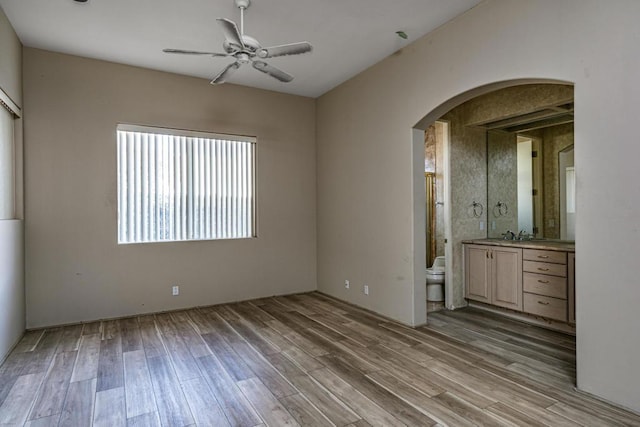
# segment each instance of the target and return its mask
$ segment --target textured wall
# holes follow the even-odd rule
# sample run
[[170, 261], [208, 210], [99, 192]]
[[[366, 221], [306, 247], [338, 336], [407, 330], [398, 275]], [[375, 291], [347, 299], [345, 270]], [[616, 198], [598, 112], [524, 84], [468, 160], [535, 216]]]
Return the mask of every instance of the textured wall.
[[564, 85], [528, 84], [499, 90], [473, 99], [465, 103], [465, 120], [468, 125], [480, 124], [527, 113], [538, 108], [568, 103], [573, 101], [573, 86]]
[[[27, 48], [24, 52], [26, 179], [26, 206], [27, 318], [29, 327], [33, 327], [226, 302], [316, 289], [315, 101], [311, 99], [232, 85], [211, 86], [204, 80]], [[117, 123], [126, 123], [257, 136], [257, 207], [258, 237], [254, 239], [117, 245], [116, 128]], [[171, 297], [171, 284], [180, 284], [181, 296]]]
[[428, 127], [425, 131], [425, 149], [424, 153], [425, 157], [425, 172], [431, 172], [435, 173], [436, 169], [436, 128], [435, 124]]
[[[499, 131], [490, 131], [488, 135], [488, 173], [487, 237], [500, 237], [507, 229], [518, 233], [517, 174], [517, 159], [516, 134]], [[499, 90], [471, 99], [458, 107], [462, 112], [464, 125], [471, 126], [477, 123], [504, 119], [538, 110], [546, 106], [573, 102], [573, 87], [565, 85], [527, 84]], [[573, 142], [573, 124], [526, 132], [528, 136], [537, 137], [548, 142], [544, 146], [542, 156], [544, 160], [543, 174], [544, 184], [543, 194], [544, 222], [545, 226], [543, 236], [547, 238], [559, 238], [559, 226], [549, 227], [550, 221], [559, 222], [557, 159], [558, 152]], [[498, 200], [508, 204], [508, 214], [500, 216], [496, 207]], [[456, 158], [451, 158], [452, 163], [458, 162]], [[556, 158], [555, 163], [550, 157]]]
[[[450, 166], [451, 204], [452, 231], [451, 240], [453, 259], [446, 261], [452, 266], [453, 276], [446, 278], [447, 300], [447, 307], [451, 308], [465, 306], [464, 289], [462, 240], [486, 237], [487, 207], [487, 169], [486, 130], [479, 128], [464, 126], [465, 120], [464, 105], [453, 110], [443, 116], [443, 120], [449, 121], [450, 131]], [[483, 208], [482, 214], [478, 217], [474, 216], [473, 205], [474, 201], [482, 204]]]
[[[517, 153], [516, 134], [496, 131], [490, 131], [488, 135], [487, 153], [488, 181], [488, 220], [487, 237], [500, 237], [508, 230], [518, 233], [518, 228]], [[501, 215], [497, 206], [498, 202], [507, 203], [507, 214]], [[502, 213], [506, 212], [503, 207]]]

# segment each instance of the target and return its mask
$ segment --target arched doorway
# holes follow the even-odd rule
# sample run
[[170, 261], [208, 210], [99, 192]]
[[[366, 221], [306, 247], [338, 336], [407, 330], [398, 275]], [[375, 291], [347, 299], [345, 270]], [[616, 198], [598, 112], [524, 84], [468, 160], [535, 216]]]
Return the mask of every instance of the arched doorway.
[[[414, 158], [414, 229], [416, 233], [414, 237], [415, 271], [416, 282], [414, 291], [416, 324], [425, 323], [427, 318], [425, 301], [426, 297], [424, 267], [427, 248], [425, 218], [427, 213], [424, 183], [424, 171], [418, 165], [424, 165], [424, 132], [428, 127], [451, 111], [473, 100], [504, 89], [530, 85], [548, 85], [570, 87], [573, 96], [572, 84], [564, 81], [545, 79], [517, 79], [484, 85], [455, 96], [444, 102], [430, 112], [413, 127]], [[445, 198], [442, 212], [445, 217], [445, 230], [442, 234], [447, 242], [444, 246], [444, 256], [447, 261], [446, 266], [445, 298], [447, 309], [455, 309], [466, 305], [463, 293], [463, 284], [461, 250], [461, 242], [465, 237], [464, 224], [461, 226], [460, 222], [454, 226], [455, 214], [450, 206], [452, 198], [460, 198], [459, 190], [448, 185], [450, 178], [450, 162], [455, 160], [456, 148], [444, 146], [443, 160], [446, 165], [444, 176]], [[499, 221], [490, 221], [487, 216], [487, 210], [492, 208], [487, 204], [487, 192], [488, 186], [485, 169], [485, 183], [476, 187], [481, 189], [484, 184], [484, 190], [467, 191], [464, 202], [469, 204], [478, 202], [482, 207], [481, 212], [485, 219], [477, 221], [475, 231], [465, 238], [472, 238], [489, 237], [489, 231], [497, 233], [501, 225]], [[505, 119], [509, 119], [509, 113], [505, 111]], [[517, 222], [513, 227], [518, 232]], [[534, 227], [532, 226], [530, 232], [534, 233]]]

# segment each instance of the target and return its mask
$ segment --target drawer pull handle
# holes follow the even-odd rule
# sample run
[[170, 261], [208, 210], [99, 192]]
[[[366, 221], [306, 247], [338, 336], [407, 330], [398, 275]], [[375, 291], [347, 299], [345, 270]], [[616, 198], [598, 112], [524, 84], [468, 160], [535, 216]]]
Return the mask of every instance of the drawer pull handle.
[[546, 280], [538, 280], [538, 282], [543, 284], [547, 284], [550, 282]]
[[546, 259], [550, 257], [546, 255], [538, 255], [538, 258]]
[[549, 302], [536, 301], [539, 303], [537, 304], [545, 305], [549, 305]]
[[549, 271], [549, 269], [547, 268], [538, 268], [539, 271]]

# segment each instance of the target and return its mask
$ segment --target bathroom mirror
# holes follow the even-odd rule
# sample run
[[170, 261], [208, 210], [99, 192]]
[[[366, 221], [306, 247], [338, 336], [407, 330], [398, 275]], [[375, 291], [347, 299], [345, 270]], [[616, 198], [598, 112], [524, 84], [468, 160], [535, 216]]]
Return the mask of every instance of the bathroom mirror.
[[509, 229], [517, 234], [521, 229], [536, 238], [570, 240], [575, 240], [575, 175], [573, 151], [574, 141], [573, 121], [568, 121], [550, 126], [513, 132], [502, 130], [488, 130], [487, 135], [487, 149], [488, 209], [487, 213], [488, 237], [498, 238]]
[[574, 100], [573, 87], [569, 85], [542, 84], [538, 85], [523, 85], [497, 91], [470, 101], [463, 106], [467, 130], [478, 129], [486, 131], [487, 188], [486, 224], [488, 238], [500, 238], [508, 230], [518, 234], [521, 230], [536, 238], [570, 240], [575, 240], [574, 222], [575, 218], [575, 173], [573, 157], [574, 135]]

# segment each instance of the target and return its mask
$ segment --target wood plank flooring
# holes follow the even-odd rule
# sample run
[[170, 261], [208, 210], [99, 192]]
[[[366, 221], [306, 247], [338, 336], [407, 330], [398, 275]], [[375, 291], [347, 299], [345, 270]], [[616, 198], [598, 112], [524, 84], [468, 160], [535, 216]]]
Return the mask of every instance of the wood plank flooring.
[[0, 368], [0, 424], [34, 426], [367, 426], [640, 426], [640, 417], [575, 391], [575, 340], [571, 337], [472, 309], [429, 314], [429, 325], [414, 330], [317, 293], [310, 293], [114, 320], [28, 332]]

